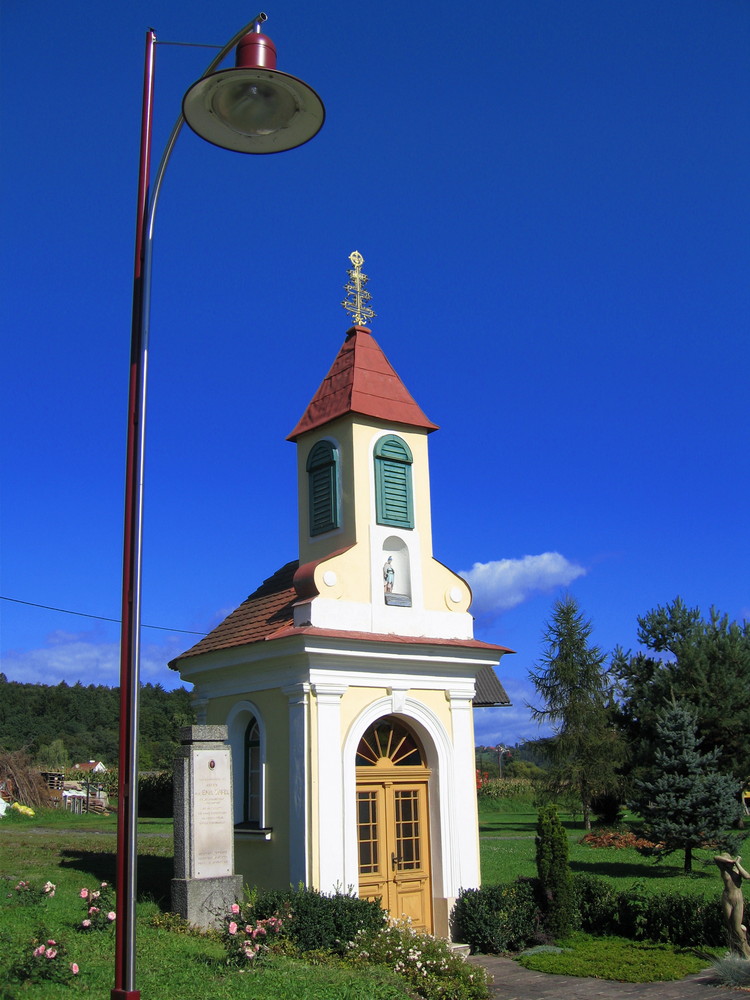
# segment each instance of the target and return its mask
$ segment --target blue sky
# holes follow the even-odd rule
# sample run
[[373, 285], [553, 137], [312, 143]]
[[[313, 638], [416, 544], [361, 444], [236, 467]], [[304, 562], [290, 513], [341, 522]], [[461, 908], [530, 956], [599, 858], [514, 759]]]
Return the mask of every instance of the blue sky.
[[[172, 158], [157, 219], [149, 402], [143, 621], [168, 630], [144, 630], [143, 679], [175, 685], [165, 662], [195, 640], [177, 629], [205, 632], [296, 552], [295, 454], [286, 437], [325, 374], [349, 326], [340, 304], [351, 250], [363, 253], [376, 313], [372, 332], [427, 415], [442, 427], [430, 440], [436, 557], [473, 581], [478, 637], [515, 648], [499, 671], [516, 705], [477, 714], [478, 742], [508, 742], [537, 733], [524, 704], [552, 602], [566, 589], [579, 600], [603, 649], [636, 646], [636, 616], [675, 597], [740, 618], [750, 616], [747, 411], [750, 245], [750, 7], [745, 0], [496, 0], [480, 3], [330, 3], [320, 8], [291, 0], [266, 9], [281, 68], [313, 85], [327, 105], [327, 122], [315, 141], [283, 155], [253, 158], [216, 149], [185, 131]], [[2, 596], [112, 618], [119, 615], [124, 454], [135, 197], [144, 33], [152, 25], [161, 41], [223, 43], [255, 12], [238, 3], [202, 4], [134, 0], [118, 6], [6, 0], [1, 16], [3, 201]], [[118, 626], [0, 600], [2, 669], [11, 680], [117, 684]], [[186, 90], [212, 57], [206, 49], [159, 46], [154, 146], [161, 150]]]

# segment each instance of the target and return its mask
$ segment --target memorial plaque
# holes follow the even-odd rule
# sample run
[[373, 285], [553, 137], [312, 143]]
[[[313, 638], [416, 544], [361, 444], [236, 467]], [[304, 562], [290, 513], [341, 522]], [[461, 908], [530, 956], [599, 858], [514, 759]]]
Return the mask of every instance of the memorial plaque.
[[193, 750], [193, 777], [192, 844], [193, 878], [214, 878], [233, 874], [233, 825], [229, 751], [223, 749]]

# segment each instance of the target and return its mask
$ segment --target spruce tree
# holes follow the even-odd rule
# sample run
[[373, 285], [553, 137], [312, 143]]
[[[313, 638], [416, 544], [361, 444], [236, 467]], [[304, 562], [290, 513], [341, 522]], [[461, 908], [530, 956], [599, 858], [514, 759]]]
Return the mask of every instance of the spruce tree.
[[536, 843], [536, 859], [537, 873], [545, 909], [545, 927], [554, 939], [565, 936], [572, 929], [573, 889], [572, 876], [568, 862], [568, 845], [567, 836], [554, 805], [548, 805], [541, 808], [538, 817]]
[[656, 720], [656, 742], [653, 765], [642, 778], [634, 782], [634, 794], [630, 806], [644, 818], [646, 837], [658, 845], [653, 852], [661, 858], [679, 850], [684, 851], [684, 872], [692, 871], [692, 850], [704, 845], [736, 850], [735, 838], [725, 832], [737, 821], [739, 813], [739, 787], [735, 778], [720, 771], [716, 765], [722, 750], [718, 747], [701, 754], [695, 713], [685, 705], [674, 702], [658, 713]]
[[551, 797], [573, 792], [581, 803], [585, 828], [591, 829], [591, 801], [596, 797], [616, 790], [619, 782], [617, 769], [624, 756], [623, 743], [612, 722], [610, 709], [611, 687], [604, 664], [605, 654], [596, 646], [589, 644], [593, 625], [585, 619], [573, 597], [567, 596], [556, 601], [544, 634], [545, 649], [540, 662], [530, 673], [531, 680], [544, 703], [543, 707], [530, 706], [533, 718], [551, 725], [554, 736], [543, 743], [550, 766], [547, 777], [547, 790]]
[[736, 623], [713, 608], [706, 619], [698, 608], [690, 608], [678, 597], [664, 607], [658, 606], [638, 619], [638, 642], [647, 650], [633, 654], [617, 649], [611, 668], [619, 683], [618, 726], [626, 738], [630, 753], [630, 767], [636, 778], [642, 769], [652, 764], [658, 707], [675, 698], [695, 710], [704, 749], [720, 748], [721, 771], [733, 773], [740, 783], [750, 777], [750, 699], [746, 696], [750, 685], [750, 621]]

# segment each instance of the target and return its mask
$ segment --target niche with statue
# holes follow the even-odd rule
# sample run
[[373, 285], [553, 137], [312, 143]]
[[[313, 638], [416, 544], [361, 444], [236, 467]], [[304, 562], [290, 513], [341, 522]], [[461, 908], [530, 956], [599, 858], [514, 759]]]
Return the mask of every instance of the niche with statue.
[[383, 583], [385, 604], [392, 606], [411, 607], [412, 601], [411, 579], [409, 553], [407, 545], [400, 537], [390, 536], [385, 541], [383, 547]]

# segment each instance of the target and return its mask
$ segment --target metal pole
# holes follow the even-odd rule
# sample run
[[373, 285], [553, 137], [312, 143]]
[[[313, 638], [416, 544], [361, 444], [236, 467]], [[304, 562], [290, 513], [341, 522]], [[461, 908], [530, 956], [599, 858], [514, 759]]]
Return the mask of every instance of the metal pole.
[[[158, 167], [152, 194], [150, 186], [156, 37], [154, 29], [148, 29], [146, 34], [136, 227], [126, 459], [120, 676], [117, 855], [116, 864], [117, 913], [115, 939], [115, 984], [110, 1000], [140, 1000], [140, 991], [135, 989], [135, 914], [137, 883], [137, 837], [139, 680], [146, 397], [154, 221], [159, 194], [169, 158], [184, 121], [182, 114], [177, 119]], [[262, 11], [231, 38], [211, 62], [203, 75], [207, 76], [246, 33], [268, 18]]]
[[117, 911], [115, 942], [115, 984], [110, 1000], [140, 1000], [140, 992], [135, 989], [135, 916], [137, 861], [138, 730], [142, 543], [144, 446], [147, 349], [143, 336], [143, 310], [144, 288], [143, 265], [149, 192], [156, 34], [151, 28], [146, 33], [136, 229], [126, 459], [120, 686], [117, 855], [116, 864]]

